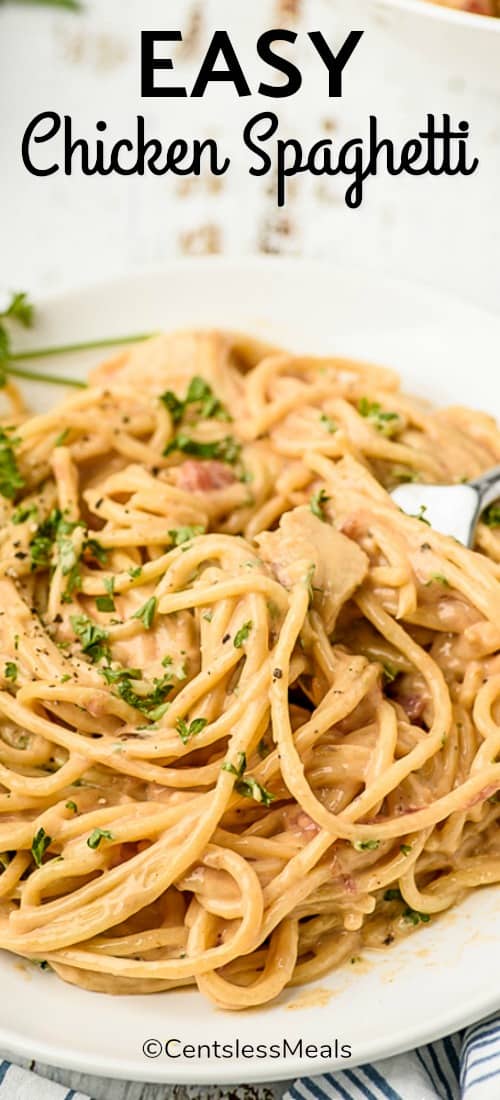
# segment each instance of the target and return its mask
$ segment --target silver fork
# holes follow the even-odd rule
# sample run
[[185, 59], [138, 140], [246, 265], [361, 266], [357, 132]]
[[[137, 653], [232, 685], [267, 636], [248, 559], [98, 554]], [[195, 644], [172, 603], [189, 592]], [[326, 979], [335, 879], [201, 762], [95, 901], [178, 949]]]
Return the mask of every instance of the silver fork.
[[391, 496], [400, 509], [407, 514], [422, 517], [434, 528], [444, 534], [452, 536], [466, 546], [471, 547], [474, 541], [476, 527], [481, 515], [487, 507], [500, 498], [500, 465], [471, 482], [454, 485], [428, 485], [413, 483], [401, 485], [391, 492]]

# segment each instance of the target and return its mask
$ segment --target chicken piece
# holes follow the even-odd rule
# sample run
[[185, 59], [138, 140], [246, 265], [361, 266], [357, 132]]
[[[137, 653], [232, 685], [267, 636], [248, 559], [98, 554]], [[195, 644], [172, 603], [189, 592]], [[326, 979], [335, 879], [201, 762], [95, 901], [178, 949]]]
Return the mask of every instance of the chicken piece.
[[331, 633], [342, 605], [348, 600], [362, 583], [368, 571], [368, 558], [357, 544], [328, 524], [315, 516], [307, 506], [301, 506], [283, 515], [278, 530], [274, 532], [264, 532], [256, 537], [261, 559], [270, 564], [279, 581], [287, 588], [301, 582], [310, 572], [315, 607], [323, 619], [327, 632]]

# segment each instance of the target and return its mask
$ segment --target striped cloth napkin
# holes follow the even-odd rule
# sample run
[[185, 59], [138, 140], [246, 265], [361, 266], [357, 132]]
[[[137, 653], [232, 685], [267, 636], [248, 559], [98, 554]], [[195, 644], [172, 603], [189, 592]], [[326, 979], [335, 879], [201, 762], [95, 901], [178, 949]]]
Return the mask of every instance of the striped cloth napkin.
[[[429, 1045], [396, 1057], [333, 1074], [297, 1080], [282, 1100], [500, 1100], [500, 1013], [461, 1032]], [[88, 1096], [52, 1082], [4, 1060], [0, 1065], [0, 1100], [92, 1100]], [[225, 1096], [218, 1087], [217, 1096]]]

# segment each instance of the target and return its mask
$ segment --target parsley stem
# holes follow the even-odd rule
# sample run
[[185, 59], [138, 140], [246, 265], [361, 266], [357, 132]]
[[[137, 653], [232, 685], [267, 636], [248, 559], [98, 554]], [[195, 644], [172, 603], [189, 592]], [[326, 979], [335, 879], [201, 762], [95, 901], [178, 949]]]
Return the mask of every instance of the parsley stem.
[[[86, 350], [90, 350], [129, 344], [140, 342], [148, 339], [157, 333], [142, 333], [121, 337], [115, 337], [65, 345], [30, 350], [19, 352], [9, 355], [9, 363], [37, 358], [37, 359], [65, 354], [69, 354]], [[14, 373], [13, 369], [9, 367], [12, 373]]]
[[74, 378], [70, 378], [10, 366], [10, 360], [7, 369], [7, 374], [24, 379], [59, 385], [64, 385], [79, 388], [87, 388], [87, 383]]

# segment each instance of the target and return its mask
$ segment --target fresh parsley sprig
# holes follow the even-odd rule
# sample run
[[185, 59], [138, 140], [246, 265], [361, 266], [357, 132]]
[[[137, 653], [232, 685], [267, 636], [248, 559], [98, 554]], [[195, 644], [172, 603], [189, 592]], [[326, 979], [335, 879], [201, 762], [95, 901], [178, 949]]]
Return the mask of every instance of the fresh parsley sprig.
[[[20, 362], [71, 354], [85, 351], [138, 343], [151, 338], [155, 333], [141, 333], [32, 349], [13, 353], [11, 347], [9, 327], [10, 322], [17, 323], [27, 328], [32, 326], [35, 315], [34, 307], [26, 292], [17, 291], [12, 294], [7, 306], [0, 314], [0, 387], [5, 386], [9, 375], [28, 380], [58, 385], [64, 385], [76, 388], [86, 388], [86, 383], [76, 378], [64, 377], [19, 366]], [[76, 0], [29, 0], [33, 3], [44, 3], [76, 10], [79, 6]]]
[[77, 0], [13, 0], [13, 2], [20, 3], [27, 3], [38, 6], [46, 6], [55, 7], [77, 12], [81, 10], [81, 3]]

